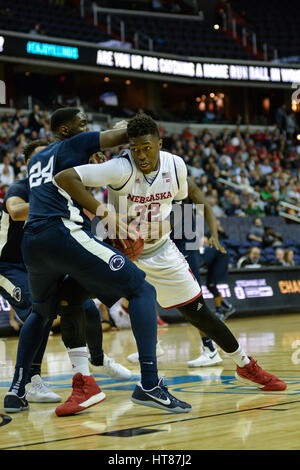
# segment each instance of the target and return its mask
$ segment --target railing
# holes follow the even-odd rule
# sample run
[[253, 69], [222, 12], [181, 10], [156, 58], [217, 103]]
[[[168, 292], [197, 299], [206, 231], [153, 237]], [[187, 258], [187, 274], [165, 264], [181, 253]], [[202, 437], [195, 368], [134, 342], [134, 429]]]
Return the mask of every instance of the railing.
[[269, 45], [265, 42], [258, 45], [257, 36], [253, 30], [247, 26], [243, 25], [239, 25], [236, 19], [232, 13], [231, 6], [228, 2], [226, 5], [226, 11], [223, 11], [222, 16], [222, 25], [223, 31], [230, 31], [232, 35], [233, 39], [237, 40], [239, 34], [243, 42], [242, 44], [245, 49], [249, 44], [251, 48], [254, 55], [257, 56], [258, 52], [258, 48], [262, 50], [263, 58], [266, 61], [278, 59], [278, 53], [277, 49]]
[[[107, 32], [110, 36], [113, 32], [112, 23], [112, 15], [126, 15], [133, 16], [169, 18], [190, 21], [190, 20], [197, 21], [203, 21], [203, 15], [200, 11], [198, 15], [189, 15], [161, 13], [144, 11], [132, 10], [116, 9], [100, 7], [95, 3], [92, 4], [93, 18], [94, 26], [98, 26], [99, 14], [106, 15], [106, 20], [103, 22], [106, 23]], [[140, 49], [152, 51], [154, 50], [154, 43], [153, 38], [141, 31], [136, 31], [134, 35], [134, 45], [135, 49]], [[126, 25], [124, 20], [121, 20], [117, 30], [122, 42], [126, 42]]]
[[[287, 202], [281, 201], [280, 204], [283, 208], [284, 209], [279, 212], [279, 215], [285, 218], [287, 218], [296, 222], [300, 222], [300, 207], [298, 207], [292, 204]], [[294, 215], [284, 211], [285, 208], [291, 209], [297, 212], [299, 212], [299, 217], [298, 215]]]

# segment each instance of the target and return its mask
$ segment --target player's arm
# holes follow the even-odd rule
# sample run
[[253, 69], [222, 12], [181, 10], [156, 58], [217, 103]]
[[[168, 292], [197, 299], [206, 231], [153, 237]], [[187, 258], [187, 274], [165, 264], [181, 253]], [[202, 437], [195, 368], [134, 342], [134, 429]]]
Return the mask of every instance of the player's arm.
[[199, 188], [195, 182], [190, 178], [188, 178], [188, 195], [191, 200], [196, 204], [202, 204], [204, 207], [204, 218], [208, 225], [210, 232], [211, 236], [209, 239], [209, 245], [210, 247], [214, 246], [223, 253], [226, 253], [226, 250], [220, 244], [218, 236], [217, 223], [217, 219], [213, 211], [209, 205], [203, 193]]
[[[93, 214], [97, 215], [101, 220], [105, 219], [116, 228], [117, 236], [122, 231], [127, 233], [127, 224], [122, 221], [122, 217], [112, 211], [108, 210], [107, 206], [96, 200], [86, 188], [89, 187], [96, 187], [109, 185], [116, 186], [121, 185], [131, 176], [131, 167], [129, 162], [125, 159], [120, 158], [111, 160], [102, 164], [82, 165], [77, 167], [64, 170], [57, 174], [54, 179], [57, 185], [66, 191], [71, 197], [75, 201], [82, 207], [86, 209]], [[137, 238], [137, 234], [129, 230], [128, 235], [133, 239]]]
[[28, 219], [29, 213], [29, 203], [26, 202], [21, 198], [17, 196], [10, 196], [6, 201], [6, 207], [9, 214], [13, 221], [24, 221]]
[[102, 150], [111, 148], [122, 145], [128, 142], [127, 128], [127, 124], [125, 121], [121, 121], [125, 123], [122, 126], [112, 129], [105, 131], [100, 132], [100, 149]]

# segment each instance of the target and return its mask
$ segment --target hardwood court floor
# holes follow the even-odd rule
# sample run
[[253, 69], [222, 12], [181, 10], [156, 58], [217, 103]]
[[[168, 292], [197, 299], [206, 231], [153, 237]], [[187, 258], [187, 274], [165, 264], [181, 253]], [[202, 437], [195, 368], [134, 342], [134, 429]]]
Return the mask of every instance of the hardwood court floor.
[[[254, 387], [241, 385], [234, 377], [234, 367], [231, 361], [225, 357], [221, 366], [192, 369], [187, 367], [187, 361], [199, 356], [199, 341], [197, 332], [191, 325], [171, 325], [167, 328], [159, 328], [159, 336], [166, 354], [159, 360], [159, 372], [165, 376], [170, 390], [179, 398], [188, 402], [194, 407], [190, 413], [177, 415], [133, 404], [130, 399], [136, 380], [118, 382], [102, 376], [94, 376], [107, 397], [105, 401], [81, 414], [60, 419], [54, 414], [55, 404], [31, 404], [29, 411], [9, 415], [12, 419], [7, 424], [3, 407], [3, 398], [12, 378], [17, 344], [17, 338], [0, 339], [0, 411], [2, 418], [0, 425], [0, 449], [23, 450], [195, 450], [205, 449], [210, 450], [300, 449], [300, 315], [270, 316], [228, 320], [228, 324], [246, 351], [254, 356], [262, 366], [287, 382], [289, 387], [283, 392], [261, 392]], [[72, 375], [69, 361], [59, 335], [53, 335], [49, 340], [43, 365], [43, 375], [57, 393], [61, 394], [64, 400], [69, 396]], [[131, 329], [104, 333], [104, 351], [138, 374], [138, 367], [127, 362], [126, 356], [136, 350]]]

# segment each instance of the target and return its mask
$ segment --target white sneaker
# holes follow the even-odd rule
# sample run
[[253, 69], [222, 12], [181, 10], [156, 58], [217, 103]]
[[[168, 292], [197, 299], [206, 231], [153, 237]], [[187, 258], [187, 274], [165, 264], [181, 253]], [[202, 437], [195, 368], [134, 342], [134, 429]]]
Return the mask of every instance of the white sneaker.
[[95, 366], [90, 361], [89, 366], [92, 373], [99, 374], [107, 375], [111, 378], [117, 380], [129, 380], [132, 378], [132, 374], [130, 370], [118, 363], [113, 359], [104, 354], [104, 361], [103, 366]]
[[31, 378], [31, 382], [25, 386], [26, 394], [26, 398], [28, 402], [35, 403], [54, 403], [59, 402], [63, 399], [59, 395], [53, 392], [49, 387], [42, 379], [39, 375], [35, 375]]
[[[128, 356], [127, 358], [129, 362], [135, 363], [139, 362], [139, 357], [138, 352], [137, 352]], [[157, 342], [156, 351], [156, 356], [158, 357], [163, 355], [164, 353], [164, 351], [161, 345], [161, 342], [159, 341]]]
[[210, 366], [218, 364], [222, 362], [222, 360], [217, 350], [212, 351], [208, 348], [205, 347], [204, 350], [200, 356], [196, 359], [188, 362], [188, 367], [199, 367]]

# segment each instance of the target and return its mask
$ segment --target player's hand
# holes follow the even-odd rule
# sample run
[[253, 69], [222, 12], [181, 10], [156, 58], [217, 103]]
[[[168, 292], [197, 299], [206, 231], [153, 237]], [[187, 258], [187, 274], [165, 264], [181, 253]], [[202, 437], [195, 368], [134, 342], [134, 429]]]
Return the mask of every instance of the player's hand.
[[208, 241], [210, 247], [212, 248], [214, 246], [219, 251], [224, 254], [228, 253], [227, 252], [224, 247], [220, 244], [219, 239], [217, 237], [211, 236]]
[[[137, 240], [140, 236], [136, 229], [136, 224], [128, 223], [126, 214], [118, 214], [112, 210], [106, 210], [104, 214], [103, 209], [101, 213], [97, 210], [97, 215], [101, 220], [103, 224], [107, 231], [107, 235], [111, 240], [118, 239], [125, 250], [126, 248], [125, 239], [130, 238], [133, 240]], [[102, 208], [105, 206], [101, 204]]]
[[123, 120], [116, 122], [114, 126], [113, 125], [113, 129], [118, 129], [127, 128], [127, 121]]
[[147, 244], [152, 244], [154, 243], [165, 235], [170, 233], [171, 231], [171, 226], [169, 221], [167, 220], [157, 222], [151, 221], [153, 222], [147, 222], [142, 220], [140, 224], [140, 230], [141, 236]]
[[93, 154], [92, 154], [89, 160], [89, 163], [96, 164], [103, 163], [107, 161], [107, 159], [105, 155], [101, 152], [97, 152]]

